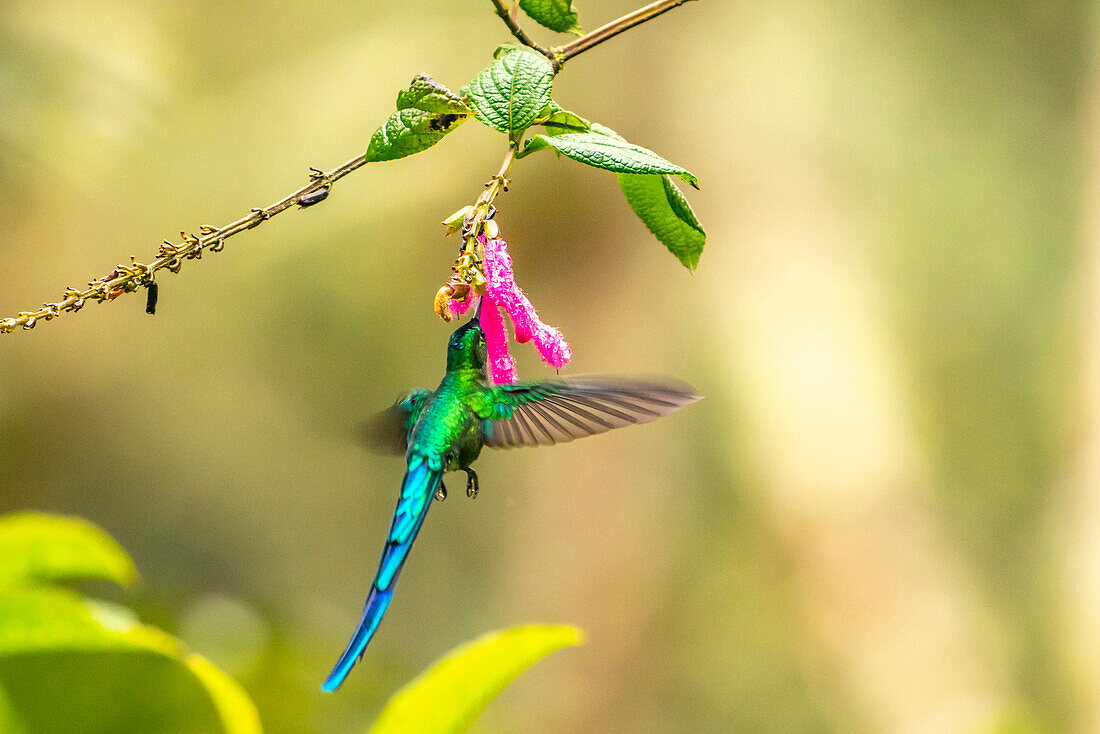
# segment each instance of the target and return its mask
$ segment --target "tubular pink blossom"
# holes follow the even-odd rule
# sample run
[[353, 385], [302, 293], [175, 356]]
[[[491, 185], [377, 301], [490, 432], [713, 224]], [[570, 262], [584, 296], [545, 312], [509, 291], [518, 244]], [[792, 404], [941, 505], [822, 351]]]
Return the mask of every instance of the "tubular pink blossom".
[[475, 303], [476, 296], [472, 292], [467, 297], [465, 301], [458, 301], [453, 299], [449, 301], [449, 305], [452, 312], [455, 316], [463, 316]]
[[515, 383], [518, 379], [514, 361], [508, 350], [508, 339], [503, 318], [496, 304], [486, 297], [486, 302], [482, 304], [480, 315], [480, 324], [485, 335], [487, 352], [489, 380], [495, 385]]
[[508, 313], [513, 325], [517, 342], [534, 341], [544, 361], [557, 368], [563, 367], [571, 358], [571, 351], [559, 330], [542, 322], [532, 304], [515, 282], [512, 260], [507, 250], [507, 243], [501, 238], [487, 239], [481, 237], [485, 255], [484, 262], [486, 282], [486, 299], [503, 307]]

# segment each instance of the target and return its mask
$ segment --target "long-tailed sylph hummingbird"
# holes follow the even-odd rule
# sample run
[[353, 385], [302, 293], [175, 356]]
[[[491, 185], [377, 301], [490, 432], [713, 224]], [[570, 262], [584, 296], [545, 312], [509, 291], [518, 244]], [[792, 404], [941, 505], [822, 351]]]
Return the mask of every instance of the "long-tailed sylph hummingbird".
[[435, 392], [416, 388], [390, 409], [376, 416], [368, 425], [368, 440], [379, 450], [406, 455], [407, 468], [377, 574], [369, 592], [359, 623], [348, 645], [321, 688], [326, 691], [336, 690], [362, 655], [390, 603], [396, 581], [434, 497], [444, 498], [443, 472], [462, 470], [467, 473], [467, 495], [475, 497], [478, 489], [477, 476], [470, 467], [484, 446], [504, 448], [553, 444], [603, 432], [617, 427], [650, 421], [701, 399], [690, 387], [669, 382], [603, 378], [542, 380], [492, 386], [487, 381], [485, 337], [476, 317], [454, 331], [448, 344], [446, 373]]

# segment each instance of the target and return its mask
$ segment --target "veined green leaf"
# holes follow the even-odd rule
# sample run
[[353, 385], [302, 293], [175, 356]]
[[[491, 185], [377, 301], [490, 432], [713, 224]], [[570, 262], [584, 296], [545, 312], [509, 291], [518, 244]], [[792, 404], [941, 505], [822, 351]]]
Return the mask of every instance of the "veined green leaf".
[[119, 544], [104, 531], [83, 519], [32, 513], [21, 513], [0, 517], [0, 587], [13, 583], [32, 582], [84, 578], [98, 578], [124, 585], [132, 581], [136, 574], [133, 562]]
[[591, 132], [610, 137], [623, 142], [627, 142], [624, 138], [615, 131], [610, 128], [599, 123], [590, 123], [590, 128]]
[[517, 49], [509, 52], [494, 61], [474, 78], [465, 89], [479, 120], [493, 129], [510, 134], [526, 129], [535, 121], [549, 102], [552, 87], [553, 69], [548, 59], [542, 55], [525, 49]]
[[619, 173], [650, 174], [673, 174], [698, 189], [697, 178], [687, 170], [662, 158], [654, 152], [612, 136], [592, 130], [594, 132], [557, 135], [536, 135], [530, 140], [517, 158], [550, 147], [572, 159], [591, 166]]
[[[523, 44], [512, 42], [507, 42], [498, 45], [494, 50], [493, 55], [493, 59], [498, 59], [511, 52], [526, 48]], [[467, 93], [467, 87], [460, 91], [464, 95]]]
[[397, 109], [371, 137], [365, 159], [369, 162], [389, 161], [421, 152], [432, 146], [472, 115], [473, 111], [461, 96], [427, 75], [419, 74], [413, 78], [408, 88], [399, 92], [396, 101]]
[[381, 127], [376, 130], [369, 143], [366, 155], [367, 162], [379, 162], [397, 159], [418, 153], [431, 147], [468, 118], [467, 114], [429, 112], [415, 108], [406, 108], [393, 113]]
[[578, 19], [578, 14], [573, 10], [571, 0], [520, 0], [519, 4], [526, 14], [541, 25], [557, 32], [570, 32], [578, 35], [582, 33]]
[[591, 131], [591, 123], [572, 112], [563, 109], [558, 104], [551, 100], [538, 119], [536, 123], [545, 126], [548, 135], [559, 135], [571, 133], [586, 132]]
[[576, 628], [564, 626], [524, 626], [489, 634], [454, 650], [396, 693], [391, 699], [368, 734], [456, 734], [465, 731], [490, 701], [524, 670], [552, 651], [583, 642], [583, 633]]
[[630, 206], [651, 232], [688, 268], [693, 271], [697, 266], [706, 241], [706, 234], [687, 201], [670, 176], [645, 174], [618, 174], [620, 185]]
[[407, 89], [398, 92], [396, 106], [397, 110], [408, 109], [417, 109], [432, 113], [469, 115], [474, 112], [467, 104], [463, 98], [429, 76], [422, 74], [417, 74]]

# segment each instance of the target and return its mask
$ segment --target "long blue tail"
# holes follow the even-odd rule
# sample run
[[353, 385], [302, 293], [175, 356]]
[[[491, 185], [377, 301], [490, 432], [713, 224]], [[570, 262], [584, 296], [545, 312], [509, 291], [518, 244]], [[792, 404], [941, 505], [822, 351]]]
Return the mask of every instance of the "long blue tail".
[[442, 471], [429, 469], [427, 457], [411, 456], [378, 571], [366, 601], [360, 622], [345, 650], [322, 686], [325, 692], [335, 691], [343, 682], [354, 665], [358, 662], [390, 603], [398, 576], [430, 506], [442, 478]]

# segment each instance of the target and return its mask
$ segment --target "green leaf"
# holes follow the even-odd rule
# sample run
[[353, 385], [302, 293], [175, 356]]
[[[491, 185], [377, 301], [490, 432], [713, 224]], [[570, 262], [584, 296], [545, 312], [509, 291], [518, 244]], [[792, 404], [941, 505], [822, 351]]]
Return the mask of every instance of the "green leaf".
[[0, 686], [0, 732], [7, 734], [28, 734], [28, 729], [22, 717], [18, 714], [4, 689]]
[[524, 670], [554, 650], [582, 643], [584, 633], [573, 627], [532, 625], [492, 633], [454, 650], [396, 693], [391, 699], [368, 734], [405, 734], [410, 731], [422, 734], [456, 734], [465, 731], [490, 701]]
[[687, 201], [670, 176], [642, 174], [618, 174], [620, 185], [630, 206], [647, 227], [687, 268], [694, 271], [698, 264], [706, 239], [706, 234]]
[[258, 712], [252, 701], [236, 681], [200, 655], [192, 653], [183, 658], [184, 664], [203, 686], [210, 697], [227, 734], [261, 734], [262, 728]]
[[[129, 609], [106, 602], [86, 599], [73, 590], [47, 585], [51, 581], [78, 578], [99, 578], [125, 584], [135, 577], [133, 562], [114, 540], [98, 527], [81, 519], [35, 514], [0, 516], [0, 696], [0, 726], [6, 718], [22, 722], [29, 731], [122, 731], [121, 721], [141, 721], [140, 730], [175, 731], [212, 731], [219, 727], [228, 734], [259, 734], [261, 728], [255, 707], [237, 684], [165, 631], [141, 623]], [[201, 723], [203, 705], [209, 722]]]
[[543, 125], [549, 135], [559, 135], [571, 133], [586, 132], [591, 131], [591, 123], [572, 112], [565, 110], [551, 100], [550, 104], [544, 110], [537, 123]]
[[[47, 587], [31, 588], [0, 588], [0, 660], [15, 657], [51, 655], [64, 659], [75, 654], [104, 653], [150, 655], [170, 660], [199, 683], [215, 710], [226, 734], [257, 734], [262, 731], [255, 707], [239, 685], [200, 656], [189, 652], [181, 642], [157, 628], [139, 623], [131, 611], [116, 605], [85, 599], [71, 590]], [[185, 706], [178, 714], [182, 717], [189, 715]]]
[[527, 15], [541, 25], [557, 32], [569, 32], [580, 35], [582, 32], [579, 25], [577, 13], [572, 8], [571, 0], [520, 0], [519, 5]]
[[552, 86], [553, 70], [549, 60], [540, 54], [523, 49], [516, 49], [498, 58], [476, 76], [469, 84], [465, 90], [479, 120], [493, 129], [510, 134], [523, 130], [530, 126], [549, 103]]
[[101, 529], [80, 518], [62, 517], [32, 513], [11, 514], [0, 518], [0, 587], [18, 582], [39, 582], [83, 578], [98, 578], [125, 585], [132, 581], [136, 574], [133, 562], [117, 542]]
[[597, 131], [593, 125], [593, 132], [556, 135], [537, 135], [532, 138], [517, 157], [521, 157], [549, 147], [577, 161], [594, 167], [619, 173], [648, 174], [673, 174], [698, 189], [697, 178], [685, 169], [666, 160], [649, 150]]
[[591, 132], [610, 137], [626, 143], [626, 139], [613, 130], [599, 123], [590, 123], [590, 128]]
[[470, 115], [473, 111], [467, 104], [463, 98], [445, 86], [425, 74], [418, 74], [413, 79], [408, 89], [400, 91], [397, 96], [396, 105], [397, 110], [410, 109], [416, 109], [433, 113]]
[[117, 606], [84, 599], [74, 591], [59, 588], [40, 587], [36, 588], [11, 588], [0, 591], [0, 657], [45, 651], [138, 650], [150, 651], [177, 658], [181, 646], [174, 638], [159, 629], [140, 624], [129, 611]]
[[473, 111], [461, 96], [427, 75], [419, 74], [413, 78], [408, 88], [399, 92], [396, 101], [397, 111], [391, 115], [383, 125], [377, 129], [370, 140], [366, 154], [366, 162], [377, 162], [397, 159], [421, 152], [431, 147], [472, 115]]
[[367, 162], [379, 162], [397, 159], [418, 153], [431, 147], [468, 118], [466, 114], [429, 112], [416, 108], [406, 108], [393, 113], [388, 119], [373, 135], [369, 143], [366, 155]]
[[[527, 48], [522, 44], [511, 42], [507, 42], [498, 45], [494, 50], [493, 55], [493, 59], [498, 59], [511, 52]], [[464, 88], [461, 93], [465, 95], [468, 88]]]

